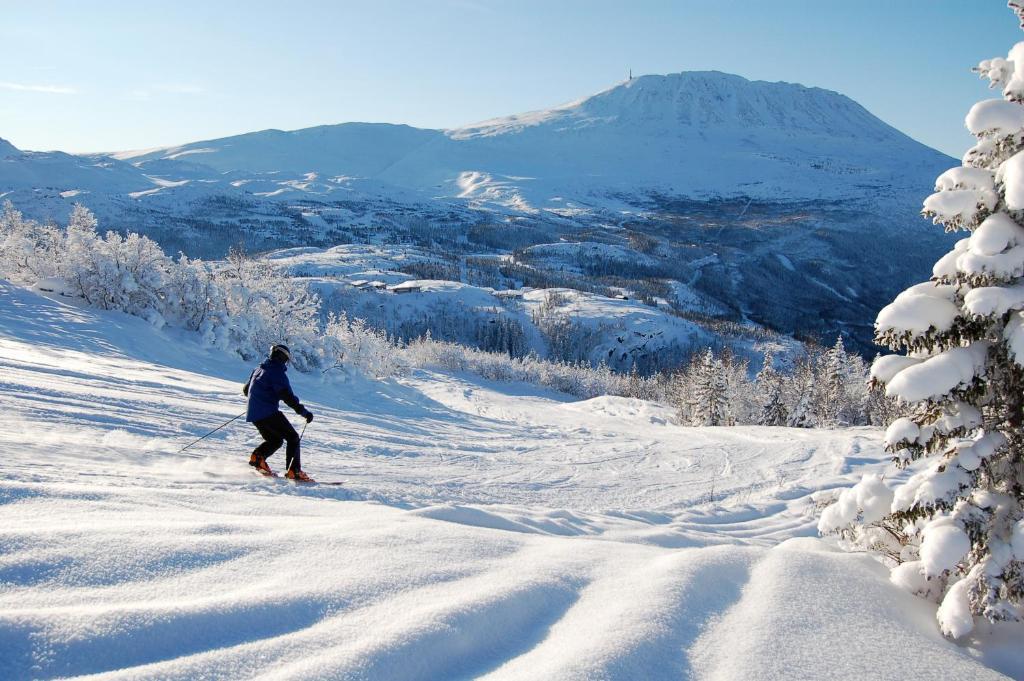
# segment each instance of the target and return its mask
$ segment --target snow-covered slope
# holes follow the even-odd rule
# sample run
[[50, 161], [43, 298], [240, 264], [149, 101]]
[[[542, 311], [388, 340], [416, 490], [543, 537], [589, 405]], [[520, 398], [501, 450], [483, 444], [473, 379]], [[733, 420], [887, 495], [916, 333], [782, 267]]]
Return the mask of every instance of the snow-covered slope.
[[255, 477], [243, 462], [254, 441], [251, 427], [236, 423], [181, 455], [184, 444], [243, 410], [238, 386], [248, 367], [133, 318], [44, 299], [0, 282], [0, 446], [0, 678], [205, 678], [488, 679], [1004, 678], [983, 662], [1020, 674], [1019, 628], [1003, 627], [985, 645], [954, 646], [939, 636], [927, 604], [887, 583], [884, 570], [865, 555], [841, 553], [813, 535], [812, 492], [832, 488], [880, 466], [879, 434], [870, 430], [822, 432], [751, 428], [693, 429], [673, 426], [665, 409], [639, 401], [607, 398], [578, 402], [523, 386], [497, 387], [464, 377], [422, 374], [395, 384], [295, 375], [292, 384], [317, 415], [303, 442], [305, 468], [325, 480], [346, 479], [344, 487], [304, 487]]
[[[158, 160], [186, 161], [197, 166], [206, 166], [219, 172], [246, 171], [259, 173], [274, 172], [315, 172], [329, 176], [347, 176], [370, 177], [380, 174], [391, 165], [441, 134], [437, 131], [418, 129], [403, 125], [360, 123], [345, 123], [337, 125], [321, 126], [293, 131], [268, 130], [148, 152], [121, 152], [112, 154], [115, 158], [132, 162], [143, 168]], [[174, 168], [168, 164], [164, 171]]]
[[12, 144], [6, 140], [0, 137], [0, 158], [2, 158], [16, 154], [21, 152]]
[[146, 176], [136, 167], [106, 156], [91, 155], [87, 156], [72, 155], [57, 151], [49, 152], [31, 152], [21, 151], [5, 140], [0, 139], [0, 195], [17, 191], [28, 192], [44, 190], [53, 190], [64, 193], [66, 198], [71, 199], [83, 193], [93, 193], [101, 195], [116, 195], [156, 188], [158, 184]]
[[874, 141], [893, 140], [904, 136], [880, 121], [850, 99], [831, 91], [782, 82], [749, 81], [739, 76], [718, 72], [685, 72], [667, 75], [648, 75], [625, 81], [595, 95], [556, 108], [490, 120], [450, 131], [450, 136], [457, 139], [494, 136], [545, 126], [569, 130], [608, 126], [621, 128], [626, 135], [643, 131], [673, 133], [683, 130], [774, 130], [795, 137], [804, 134], [833, 136], [841, 138], [868, 138]]

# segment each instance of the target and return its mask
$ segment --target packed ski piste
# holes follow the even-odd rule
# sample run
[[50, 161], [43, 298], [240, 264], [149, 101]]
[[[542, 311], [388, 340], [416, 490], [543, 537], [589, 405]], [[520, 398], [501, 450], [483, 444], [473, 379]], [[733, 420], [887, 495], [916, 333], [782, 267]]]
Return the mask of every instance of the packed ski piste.
[[[939, 176], [922, 212], [946, 229], [967, 233], [931, 270], [877, 314], [876, 340], [895, 352], [874, 359], [862, 404], [892, 415], [886, 428], [850, 425], [843, 415], [849, 374], [841, 338], [823, 362], [823, 382], [808, 369], [784, 381], [767, 347], [757, 376], [759, 425], [738, 424], [725, 415], [731, 382], [749, 380], [749, 365], [698, 352], [688, 374], [695, 390], [669, 405], [639, 376], [618, 380], [609, 370], [471, 353], [443, 343], [401, 344], [356, 319], [321, 315], [317, 297], [262, 259], [234, 254], [224, 263], [170, 257], [143, 235], [98, 234], [94, 214], [78, 205], [65, 228], [26, 219], [8, 202], [0, 221], [0, 678], [191, 679], [981, 679], [1024, 678], [1024, 100], [1023, 43], [975, 68], [1003, 96], [978, 102], [965, 119], [977, 142], [958, 165]], [[810, 391], [787, 404], [782, 388], [793, 381], [817, 392], [820, 428], [809, 428]], [[1024, 22], [1024, 6], [1009, 2]]]

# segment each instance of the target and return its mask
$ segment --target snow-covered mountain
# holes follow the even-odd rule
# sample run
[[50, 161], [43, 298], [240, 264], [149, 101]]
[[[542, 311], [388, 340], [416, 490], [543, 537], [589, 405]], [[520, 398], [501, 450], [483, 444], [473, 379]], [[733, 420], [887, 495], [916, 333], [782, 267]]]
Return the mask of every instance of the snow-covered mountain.
[[[314, 172], [327, 176], [375, 177], [425, 144], [443, 135], [439, 131], [419, 129], [403, 125], [363, 123], [345, 123], [292, 131], [268, 130], [145, 152], [123, 152], [112, 154], [115, 158], [132, 162], [142, 169], [160, 168], [160, 161], [186, 161], [194, 166], [204, 166], [221, 173], [234, 171], [264, 173], [291, 172]], [[176, 167], [171, 164], [165, 164], [166, 171]]]
[[199, 179], [202, 167], [209, 169], [205, 179], [275, 173], [277, 182], [307, 180], [302, 190], [326, 193], [348, 179], [373, 180], [438, 196], [469, 198], [513, 208], [556, 208], [571, 200], [602, 204], [613, 194], [654, 192], [686, 197], [725, 197], [741, 195], [767, 199], [837, 198], [915, 186], [921, 173], [931, 177], [950, 160], [893, 129], [848, 98], [831, 91], [786, 83], [753, 82], [737, 76], [710, 71], [635, 78], [572, 104], [443, 131], [393, 125], [352, 123], [286, 132], [271, 130], [155, 150], [116, 153], [114, 157], [134, 163], [140, 170], [174, 181]]
[[[956, 161], [907, 137], [840, 93], [792, 84], [759, 82], [715, 71], [639, 77], [568, 105], [447, 130], [426, 130], [390, 124], [348, 123], [287, 132], [270, 130], [158, 149], [89, 156], [18, 151], [5, 142], [0, 148], [0, 194], [32, 218], [63, 220], [75, 201], [96, 211], [104, 227], [149, 233], [169, 250], [215, 258], [240, 241], [252, 250], [345, 243], [416, 243], [464, 263], [483, 253], [516, 254], [531, 261], [505, 263], [502, 280], [536, 286], [567, 286], [667, 301], [678, 313], [709, 315], [830, 341], [838, 331], [854, 335], [866, 349], [874, 313], [905, 286], [928, 276], [930, 265], [949, 245], [916, 215], [921, 201], [931, 190], [935, 177]], [[541, 254], [577, 250], [529, 248], [566, 242], [606, 244], [601, 267], [579, 253], [561, 260]]]
[[130, 164], [102, 155], [73, 155], [57, 151], [49, 152], [23, 152], [6, 140], [0, 138], [0, 195], [22, 192], [37, 192], [51, 190], [63, 194], [63, 198], [70, 199], [84, 193], [104, 195], [120, 195], [152, 188], [156, 183]]
[[[495, 182], [516, 187], [534, 203], [544, 205], [561, 194], [593, 200], [606, 192], [656, 191], [677, 196], [701, 197], [746, 196], [769, 199], [838, 197], [862, 194], [865, 190], [904, 186], [922, 166], [932, 169], [941, 156], [891, 128], [851, 100], [834, 92], [784, 83], [753, 82], [729, 74], [700, 72], [636, 78], [586, 99], [554, 109], [503, 118], [446, 132], [444, 143], [423, 147], [388, 171], [387, 177], [408, 181], [432, 166], [447, 180], [453, 176], [463, 193], [490, 189]], [[486, 173], [492, 179], [467, 181], [466, 172]]]

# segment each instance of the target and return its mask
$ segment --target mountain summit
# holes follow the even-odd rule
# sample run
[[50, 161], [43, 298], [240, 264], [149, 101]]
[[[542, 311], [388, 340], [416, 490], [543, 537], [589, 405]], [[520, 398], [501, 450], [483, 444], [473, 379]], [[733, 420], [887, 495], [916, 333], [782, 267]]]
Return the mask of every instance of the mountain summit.
[[419, 148], [383, 173], [381, 179], [404, 185], [451, 186], [461, 197], [507, 197], [512, 205], [547, 206], [553, 197], [573, 196], [590, 201], [605, 194], [660, 195], [696, 198], [827, 199], [848, 198], [896, 188], [928, 188], [932, 178], [953, 160], [917, 142], [877, 118], [853, 100], [832, 91], [786, 83], [768, 83], [717, 72], [694, 72], [634, 78], [590, 97], [551, 109], [500, 118], [446, 131], [445, 138]]
[[782, 82], [750, 81], [740, 76], [714, 71], [643, 76], [622, 82], [600, 93], [553, 109], [500, 118], [453, 130], [450, 135], [460, 139], [519, 131], [533, 127], [552, 125], [564, 130], [584, 128], [601, 125], [671, 133], [716, 130], [774, 130], [794, 135], [807, 134], [861, 138], [865, 136], [880, 140], [906, 137], [881, 121], [851, 99], [833, 91]]

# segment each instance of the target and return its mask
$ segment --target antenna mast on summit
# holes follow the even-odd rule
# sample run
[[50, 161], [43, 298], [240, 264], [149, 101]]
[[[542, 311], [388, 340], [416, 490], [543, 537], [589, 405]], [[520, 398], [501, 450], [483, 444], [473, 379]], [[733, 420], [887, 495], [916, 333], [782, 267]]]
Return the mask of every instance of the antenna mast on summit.
[[628, 80], [631, 81], [632, 79], [632, 72], [631, 68], [629, 69], [629, 73]]

